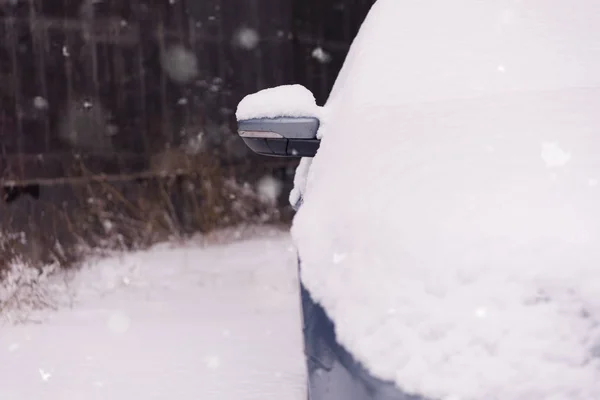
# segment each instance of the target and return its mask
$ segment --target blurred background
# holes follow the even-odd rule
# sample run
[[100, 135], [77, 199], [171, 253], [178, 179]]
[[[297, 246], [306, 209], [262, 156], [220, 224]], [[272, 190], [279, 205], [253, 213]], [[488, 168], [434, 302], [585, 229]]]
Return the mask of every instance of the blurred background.
[[54, 263], [67, 267], [91, 251], [142, 248], [157, 242], [240, 224], [289, 224], [293, 212], [286, 202], [298, 160], [262, 158], [251, 154], [236, 134], [235, 113], [238, 102], [246, 95], [268, 87], [298, 82], [313, 91], [319, 105], [325, 102], [352, 41], [373, 0], [0, 0], [0, 165], [3, 200], [0, 205], [0, 270], [17, 259], [35, 265]]

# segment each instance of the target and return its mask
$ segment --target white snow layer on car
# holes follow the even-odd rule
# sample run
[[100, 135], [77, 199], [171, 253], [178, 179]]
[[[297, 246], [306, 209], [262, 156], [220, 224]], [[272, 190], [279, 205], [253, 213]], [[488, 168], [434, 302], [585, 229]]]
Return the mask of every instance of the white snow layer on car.
[[290, 193], [289, 197], [289, 201], [292, 206], [296, 209], [300, 204], [300, 202], [304, 194], [309, 171], [312, 163], [313, 158], [302, 158], [295, 172], [294, 181], [294, 186]]
[[236, 114], [237, 120], [242, 120], [260, 118], [273, 118], [285, 116], [290, 117], [319, 117], [319, 108], [316, 104], [314, 96], [309, 90], [300, 85], [285, 85], [281, 86], [262, 90], [258, 92], [247, 96], [239, 103]]
[[337, 338], [377, 377], [395, 382], [405, 391], [433, 399], [490, 400], [594, 400], [600, 398], [600, 115], [596, 110], [600, 100], [600, 32], [593, 20], [600, 14], [600, 2], [585, 0], [573, 3], [462, 0], [457, 2], [378, 0], [362, 28], [326, 106], [329, 124], [307, 178], [303, 205], [295, 219], [292, 232], [302, 259], [302, 280], [336, 323]]

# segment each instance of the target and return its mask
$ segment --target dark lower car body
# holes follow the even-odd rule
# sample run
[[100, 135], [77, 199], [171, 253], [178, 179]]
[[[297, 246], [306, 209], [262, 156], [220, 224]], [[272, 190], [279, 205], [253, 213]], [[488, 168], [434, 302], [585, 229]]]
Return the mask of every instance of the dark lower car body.
[[336, 339], [335, 326], [333, 322], [327, 315], [322, 306], [315, 302], [307, 289], [301, 283], [301, 293], [305, 350], [308, 373], [308, 391], [310, 400], [426, 400], [421, 397], [416, 397], [403, 393], [392, 383], [383, 381], [372, 376]]

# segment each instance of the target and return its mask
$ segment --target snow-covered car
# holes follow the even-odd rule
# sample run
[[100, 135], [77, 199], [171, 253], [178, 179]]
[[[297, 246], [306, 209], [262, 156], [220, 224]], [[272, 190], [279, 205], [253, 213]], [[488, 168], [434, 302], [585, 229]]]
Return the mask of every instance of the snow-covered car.
[[361, 28], [325, 106], [318, 107], [309, 91], [297, 85], [270, 89], [246, 97], [238, 106], [239, 133], [249, 146], [261, 154], [303, 156], [290, 201], [299, 208], [291, 231], [299, 254], [306, 355], [309, 374], [309, 397], [313, 400], [416, 399], [449, 400], [600, 400], [600, 111], [600, 3], [595, 0], [569, 2], [496, 0], [378, 0]]

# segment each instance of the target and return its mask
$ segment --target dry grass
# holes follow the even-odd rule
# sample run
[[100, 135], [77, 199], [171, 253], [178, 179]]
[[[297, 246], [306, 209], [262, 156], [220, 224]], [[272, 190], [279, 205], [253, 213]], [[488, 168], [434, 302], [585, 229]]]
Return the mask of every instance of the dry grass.
[[[291, 211], [266, 202], [254, 191], [252, 183], [269, 171], [261, 168], [229, 169], [204, 164], [196, 173], [176, 178], [154, 178], [127, 182], [107, 183], [90, 183], [83, 185], [45, 188], [40, 199], [36, 200], [24, 196], [13, 203], [0, 205], [0, 223], [3, 231], [0, 237], [0, 274], [17, 263], [40, 269], [43, 265], [56, 265], [63, 268], [77, 264], [83, 256], [108, 250], [142, 249], [162, 241], [185, 238], [196, 233], [208, 233], [216, 230], [238, 225], [283, 224], [289, 223]], [[240, 183], [240, 176], [244, 176], [244, 183]]]

